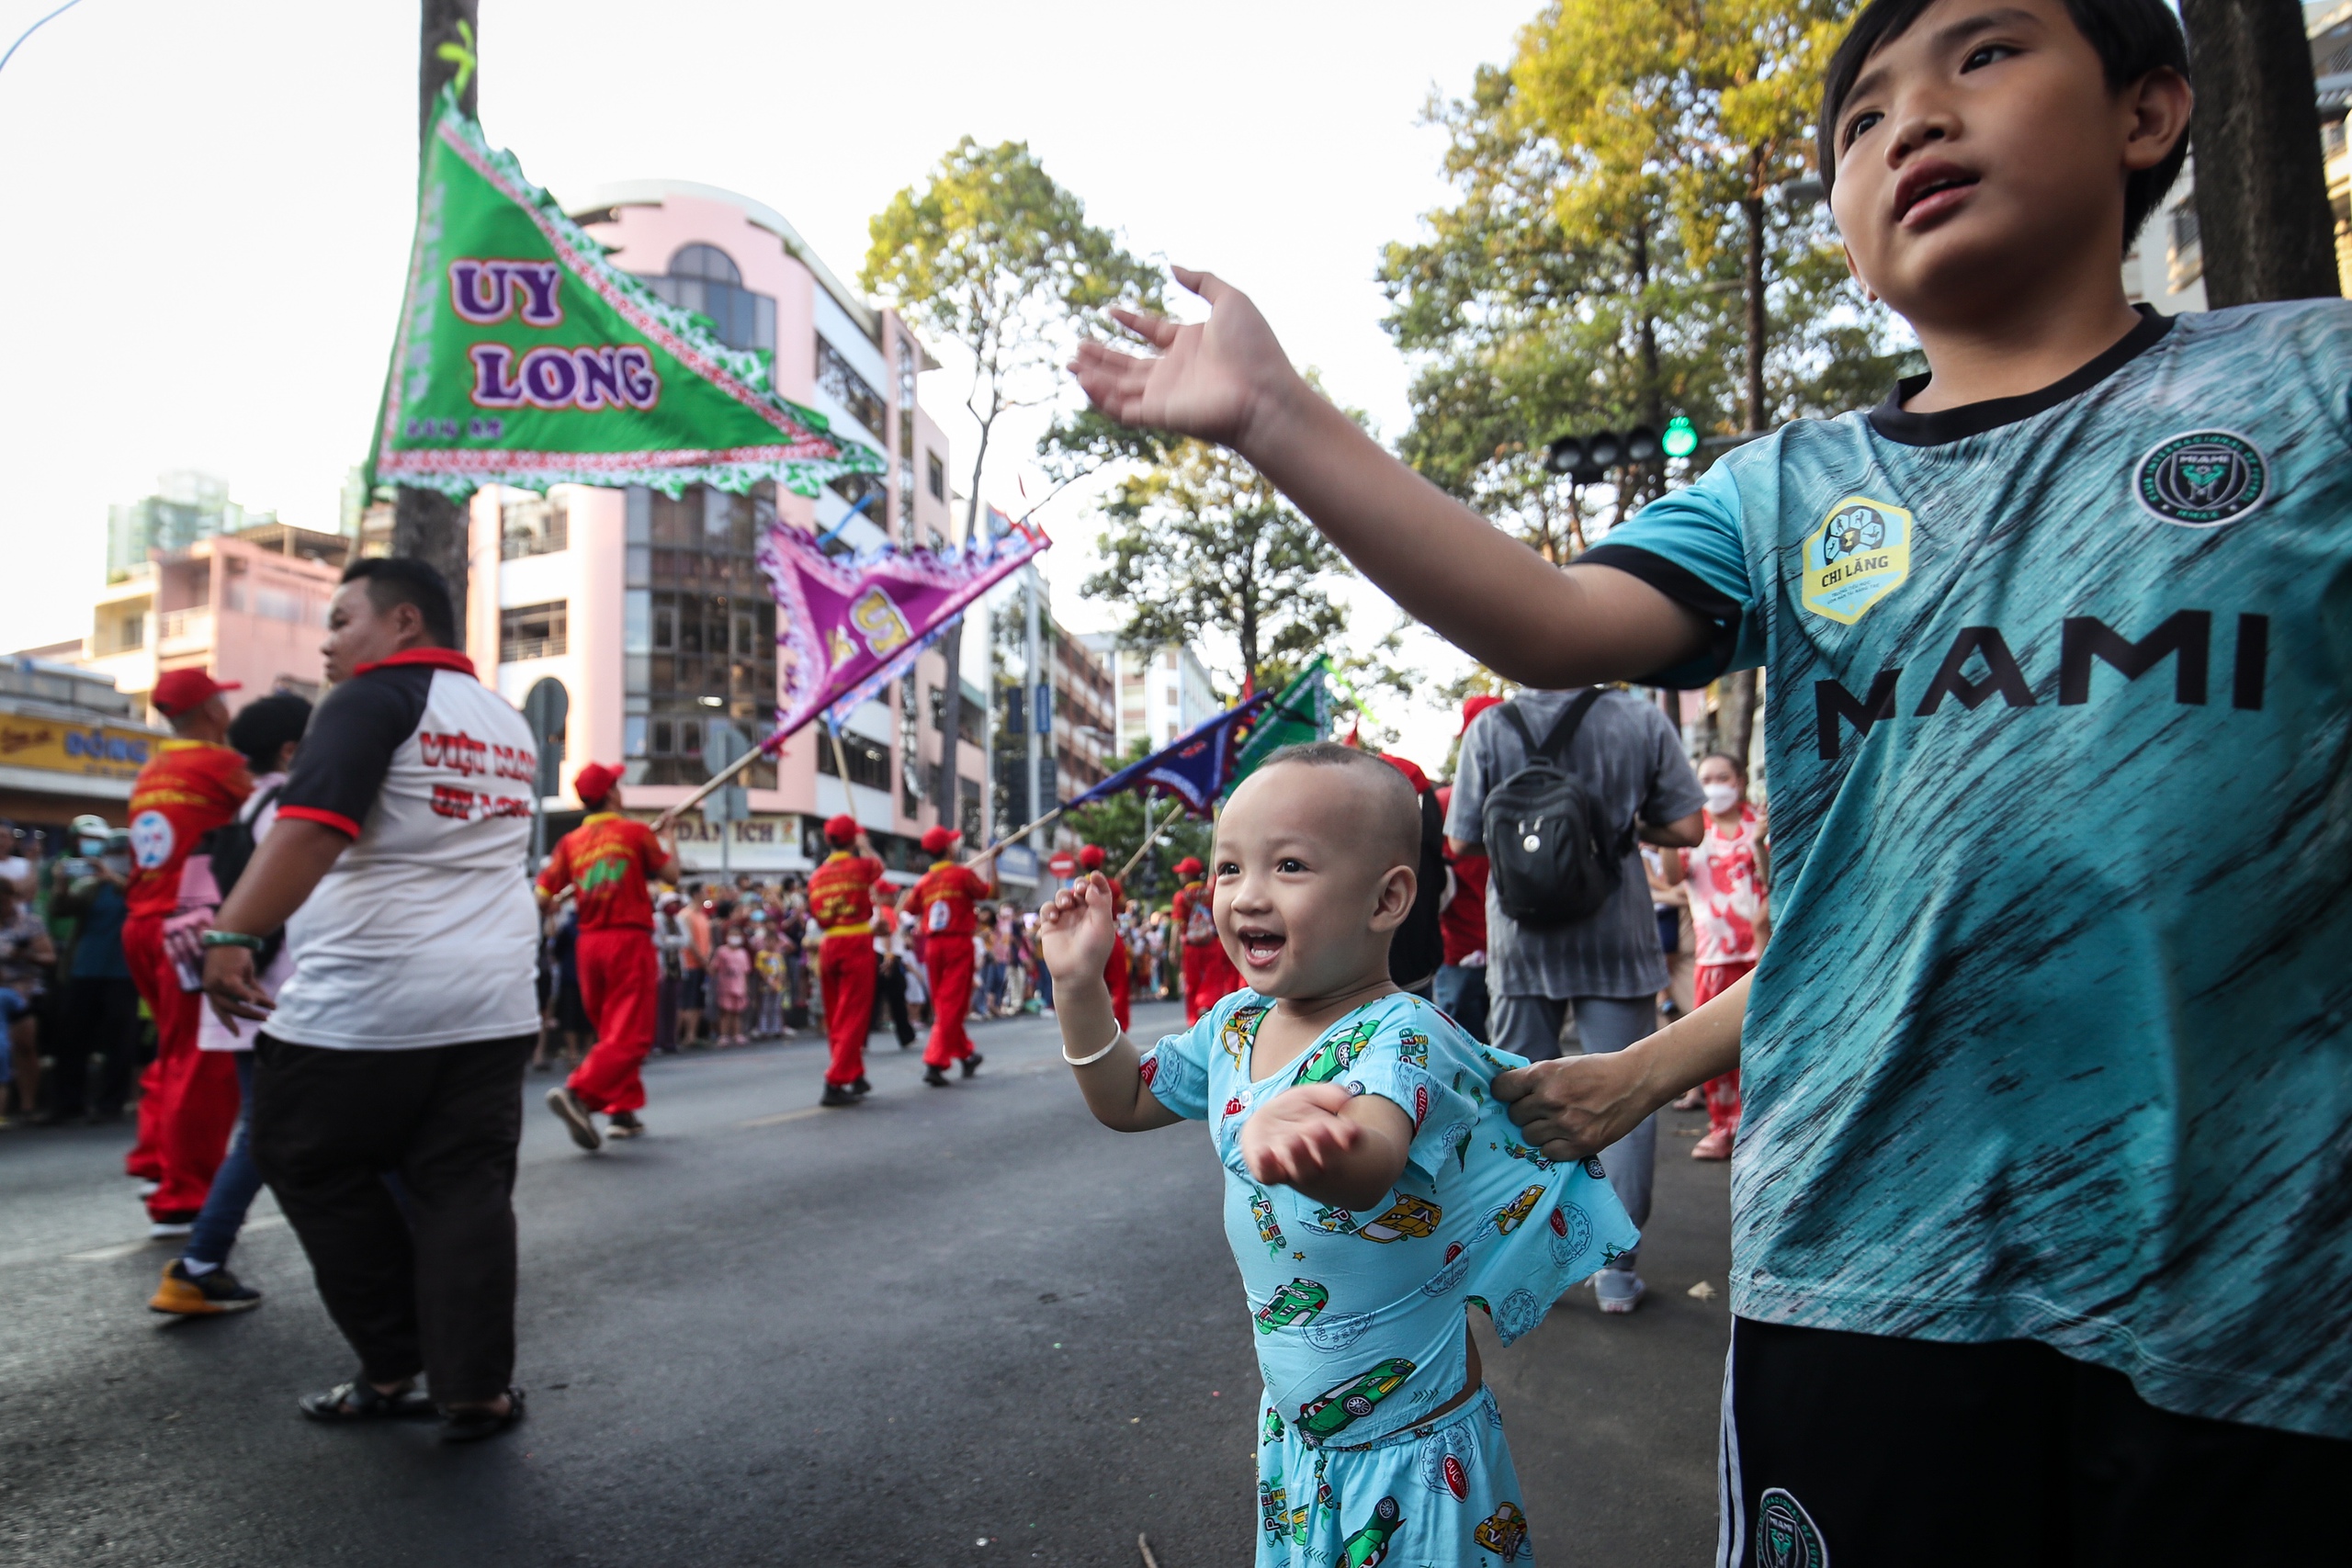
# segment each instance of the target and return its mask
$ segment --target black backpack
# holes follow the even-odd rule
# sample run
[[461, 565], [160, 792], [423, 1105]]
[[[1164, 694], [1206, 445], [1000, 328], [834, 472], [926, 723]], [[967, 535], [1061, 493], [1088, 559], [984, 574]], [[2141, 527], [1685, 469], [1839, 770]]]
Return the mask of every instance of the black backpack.
[[1597, 687], [1577, 695], [1539, 745], [1515, 701], [1502, 705], [1498, 714], [1516, 729], [1527, 746], [1528, 762], [1487, 795], [1482, 821], [1485, 847], [1490, 862], [1490, 885], [1502, 911], [1522, 926], [1551, 927], [1580, 921], [1597, 913], [1623, 883], [1623, 862], [1634, 846], [1634, 824], [1613, 825], [1597, 794], [1566, 766], [1575, 736], [1602, 692]]
[[[211, 874], [224, 902], [244, 872], [255, 850], [256, 841], [252, 824], [277, 796], [283, 786], [272, 786], [251, 809], [209, 830], [198, 843], [198, 852], [209, 854]], [[266, 936], [264, 948], [254, 955], [256, 973], [266, 969], [282, 947], [285, 936], [282, 927]]]

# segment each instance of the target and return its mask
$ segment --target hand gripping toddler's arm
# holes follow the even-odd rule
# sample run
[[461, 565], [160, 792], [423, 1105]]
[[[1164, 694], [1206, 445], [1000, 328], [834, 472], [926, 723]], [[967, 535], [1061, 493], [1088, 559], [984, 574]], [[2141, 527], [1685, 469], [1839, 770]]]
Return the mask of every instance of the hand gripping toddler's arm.
[[1171, 1125], [1182, 1119], [1152, 1095], [1140, 1072], [1141, 1055], [1117, 1027], [1103, 972], [1116, 934], [1110, 885], [1099, 872], [1060, 893], [1041, 910], [1037, 934], [1040, 952], [1055, 982], [1055, 998], [1065, 1053], [1091, 1111], [1106, 1126], [1125, 1133]]

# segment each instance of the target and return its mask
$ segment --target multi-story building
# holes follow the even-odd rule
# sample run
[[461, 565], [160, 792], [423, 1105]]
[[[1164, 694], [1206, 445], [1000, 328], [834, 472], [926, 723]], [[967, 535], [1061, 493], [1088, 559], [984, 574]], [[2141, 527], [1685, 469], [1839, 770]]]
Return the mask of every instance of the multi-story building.
[[[916, 399], [917, 376], [936, 365], [895, 312], [872, 306], [842, 281], [778, 212], [740, 195], [679, 180], [604, 186], [571, 206], [574, 216], [662, 297], [707, 316], [730, 345], [769, 354], [778, 390], [826, 415], [835, 429], [888, 455], [889, 474], [839, 480], [812, 501], [764, 486], [740, 496], [695, 486], [674, 500], [648, 490], [556, 486], [546, 497], [492, 490], [474, 498], [468, 647], [504, 695], [519, 703], [539, 680], [560, 682], [570, 700], [563, 781], [590, 758], [623, 765], [630, 811], [650, 815], [707, 781], [713, 720], [756, 742], [772, 731], [777, 688], [775, 608], [754, 560], [757, 540], [773, 523], [839, 533], [845, 545], [944, 543], [957, 535], [947, 483], [948, 443]], [[916, 836], [933, 820], [943, 729], [956, 727], [957, 825], [974, 839], [983, 830], [986, 637], [966, 636], [964, 667], [951, 679], [938, 652], [849, 720], [840, 739], [850, 776], [843, 782], [831, 740], [813, 727], [791, 739], [779, 759], [747, 770], [750, 817], [721, 828], [689, 815], [680, 845], [690, 870], [799, 870], [821, 855], [816, 826], [832, 813], [854, 814], [894, 865], [917, 867]]]
[[139, 501], [108, 507], [107, 580], [116, 581], [143, 566], [154, 551], [179, 552], [206, 538], [276, 523], [275, 513], [251, 513], [229, 498], [228, 481], [194, 470], [178, 470], [159, 475], [157, 492]]
[[142, 718], [148, 716], [147, 696], [160, 673], [178, 668], [202, 667], [219, 680], [241, 683], [229, 699], [232, 707], [274, 691], [290, 691], [315, 699], [323, 682], [322, 635], [327, 609], [350, 548], [346, 537], [271, 522], [213, 536], [201, 536], [179, 548], [152, 548], [147, 558], [111, 577], [93, 605], [89, 632], [80, 644], [40, 650], [108, 679]]
[[[1011, 578], [989, 599], [995, 705], [992, 736], [995, 831], [1005, 834], [1082, 793], [1113, 771], [1116, 751], [1113, 713], [1113, 682], [1108, 663], [1087, 641], [1066, 631], [1052, 615], [1049, 584], [1034, 565]], [[1023, 844], [1008, 851], [1000, 868], [1004, 881], [1032, 886], [1037, 882], [1035, 846]]]
[[1170, 644], [1149, 649], [1121, 648], [1114, 633], [1087, 635], [1084, 643], [1111, 666], [1117, 695], [1114, 755], [1122, 755], [1140, 739], [1154, 748], [1162, 747], [1210, 718], [1224, 705], [1204, 664], [1191, 644]]

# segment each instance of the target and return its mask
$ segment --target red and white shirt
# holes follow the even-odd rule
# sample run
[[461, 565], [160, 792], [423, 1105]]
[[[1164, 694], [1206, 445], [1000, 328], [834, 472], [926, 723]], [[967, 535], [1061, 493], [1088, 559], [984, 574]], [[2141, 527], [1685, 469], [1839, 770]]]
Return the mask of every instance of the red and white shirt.
[[1681, 851], [1696, 940], [1695, 964], [1704, 966], [1756, 963], [1762, 954], [1757, 926], [1765, 909], [1765, 896], [1758, 878], [1758, 818], [1751, 807], [1742, 805], [1738, 829], [1726, 834], [1711, 812], [1707, 815], [1705, 833], [1699, 847]]
[[360, 669], [331, 691], [313, 715], [277, 807], [278, 818], [320, 821], [354, 840], [288, 926], [296, 967], [266, 1029], [275, 1039], [341, 1049], [412, 1049], [535, 1033], [537, 914], [526, 871], [537, 745], [522, 715], [475, 678], [469, 660], [452, 649], [416, 649]]

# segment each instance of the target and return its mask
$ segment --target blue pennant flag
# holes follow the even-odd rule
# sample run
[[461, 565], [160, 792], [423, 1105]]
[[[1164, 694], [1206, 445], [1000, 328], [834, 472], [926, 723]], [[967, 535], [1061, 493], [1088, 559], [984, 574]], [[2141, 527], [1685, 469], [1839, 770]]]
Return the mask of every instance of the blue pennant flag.
[[1159, 791], [1180, 797], [1193, 813], [1204, 816], [1229, 782], [1240, 744], [1250, 724], [1272, 700], [1272, 694], [1261, 694], [1221, 713], [1159, 751], [1125, 767], [1068, 804], [1073, 808], [1122, 793]]

